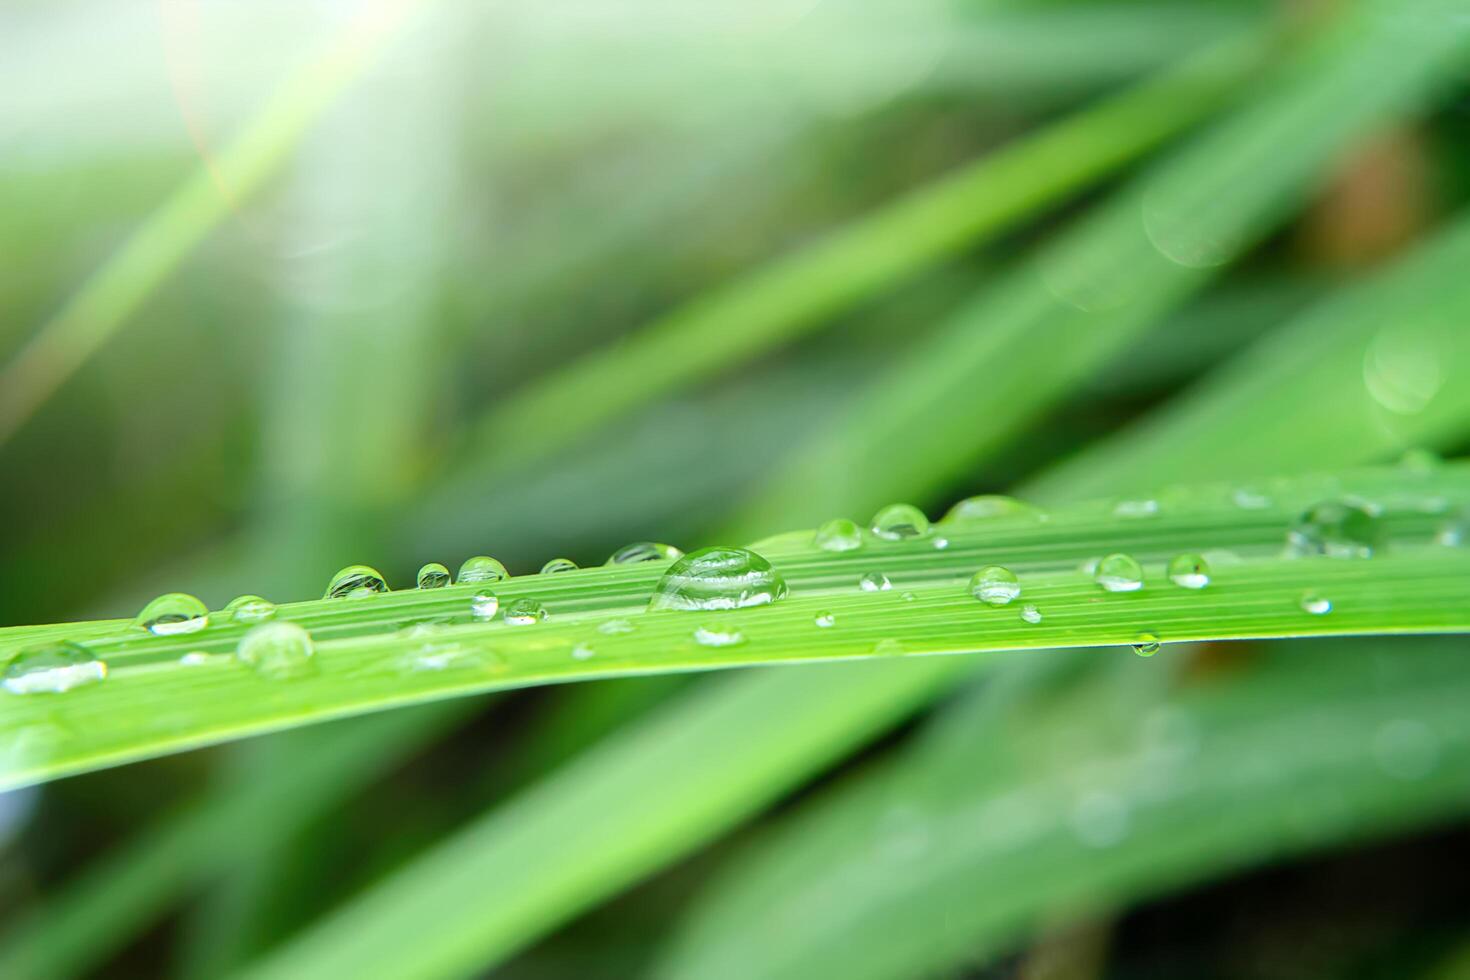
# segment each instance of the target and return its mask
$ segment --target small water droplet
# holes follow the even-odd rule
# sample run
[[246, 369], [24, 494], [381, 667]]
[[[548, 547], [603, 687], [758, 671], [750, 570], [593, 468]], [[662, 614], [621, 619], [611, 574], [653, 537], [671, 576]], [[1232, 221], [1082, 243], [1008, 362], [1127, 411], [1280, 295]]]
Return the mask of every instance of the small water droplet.
[[715, 647], [721, 647], [737, 645], [744, 642], [744, 636], [739, 630], [727, 624], [700, 625], [694, 632], [694, 638], [700, 645]]
[[243, 623], [252, 623], [259, 622], [272, 618], [277, 612], [276, 605], [259, 595], [239, 595], [227, 605], [225, 611], [232, 621]]
[[595, 654], [595, 648], [585, 643], [578, 643], [573, 646], [571, 653], [572, 658], [579, 661], [584, 661], [592, 658]]
[[224, 655], [216, 655], [201, 651], [191, 651], [180, 656], [179, 663], [184, 666], [202, 666], [229, 659]]
[[287, 679], [311, 673], [314, 647], [310, 634], [298, 624], [286, 620], [255, 625], [241, 639], [236, 649], [236, 658], [263, 676], [273, 679]]
[[969, 591], [973, 597], [988, 605], [1001, 606], [1008, 604], [1019, 596], [1021, 591], [1019, 580], [1015, 573], [1004, 567], [992, 564], [981, 569], [972, 576], [969, 583]]
[[903, 643], [895, 638], [884, 638], [875, 645], [874, 654], [881, 656], [891, 656], [902, 655], [905, 651]]
[[886, 574], [876, 571], [865, 573], [859, 580], [859, 586], [862, 591], [869, 592], [885, 591], [891, 589], [892, 583]]
[[1112, 510], [1115, 516], [1126, 518], [1141, 518], [1155, 516], [1160, 512], [1160, 506], [1157, 500], [1149, 499], [1119, 501]]
[[544, 564], [540, 571], [540, 574], [547, 575], [563, 573], [578, 570], [579, 566], [572, 560], [565, 558], [553, 558]]
[[1458, 514], [1443, 523], [1436, 531], [1434, 540], [1437, 545], [1444, 547], [1459, 547], [1470, 542], [1470, 510]]
[[917, 508], [908, 504], [897, 503], [884, 507], [875, 514], [872, 520], [871, 529], [873, 534], [885, 540], [895, 541], [924, 536], [930, 532], [930, 524], [926, 516]]
[[375, 594], [388, 592], [389, 588], [383, 576], [373, 568], [363, 565], [352, 565], [343, 568], [333, 576], [324, 595], [325, 599], [360, 598]]
[[1172, 559], [1168, 567], [1168, 577], [1177, 586], [1192, 590], [1206, 589], [1210, 582], [1210, 568], [1203, 556], [1193, 553], [1183, 553]]
[[423, 565], [418, 572], [416, 578], [417, 589], [425, 590], [443, 588], [451, 585], [451, 574], [445, 565], [435, 562], [431, 562]]
[[1143, 587], [1143, 570], [1138, 561], [1131, 556], [1123, 553], [1115, 553], [1102, 558], [1097, 564], [1094, 574], [1095, 581], [1106, 591], [1116, 593], [1137, 591]]
[[682, 550], [667, 544], [645, 541], [630, 543], [619, 549], [608, 558], [605, 565], [618, 565], [639, 563], [648, 561], [675, 560], [683, 556]]
[[1150, 657], [1156, 654], [1160, 649], [1161, 645], [1157, 636], [1152, 633], [1145, 632], [1138, 635], [1132, 645], [1134, 652], [1140, 657]]
[[940, 523], [964, 525], [978, 523], [998, 518], [1026, 518], [1035, 519], [1042, 514], [1037, 508], [1011, 497], [1002, 495], [978, 495], [959, 501], [946, 512]]
[[528, 597], [523, 597], [512, 601], [505, 607], [504, 620], [509, 625], [533, 625], [544, 621], [548, 615], [546, 608], [538, 600]]
[[155, 598], [142, 609], [134, 620], [134, 625], [157, 635], [177, 635], [194, 633], [204, 628], [208, 622], [208, 609], [197, 597], [182, 593], [168, 593]]
[[457, 583], [462, 584], [489, 583], [503, 581], [509, 577], [508, 571], [501, 562], [491, 556], [474, 556], [464, 561], [458, 570]]
[[1300, 607], [1306, 612], [1312, 615], [1323, 615], [1332, 611], [1332, 604], [1330, 600], [1314, 591], [1307, 591], [1300, 599]]
[[814, 618], [815, 625], [821, 628], [829, 628], [835, 625], [836, 621], [835, 615], [828, 611], [823, 611], [816, 614]]
[[1267, 495], [1250, 488], [1238, 488], [1232, 493], [1232, 498], [1237, 507], [1242, 509], [1253, 510], [1267, 509], [1272, 505], [1272, 501]]
[[616, 635], [632, 633], [635, 627], [628, 619], [616, 618], [605, 621], [597, 626], [598, 632], [608, 635]]
[[84, 646], [70, 641], [63, 641], [27, 649], [16, 655], [4, 668], [2, 683], [6, 690], [15, 694], [58, 693], [102, 681], [107, 675], [108, 666]]
[[900, 595], [901, 600], [907, 602], [911, 602], [915, 601], [916, 597], [915, 593], [909, 591], [905, 591]]
[[814, 543], [821, 549], [832, 552], [843, 552], [858, 549], [862, 544], [862, 529], [854, 522], [844, 518], [834, 518], [823, 523], [814, 533]]
[[1382, 531], [1379, 518], [1365, 506], [1356, 502], [1337, 500], [1317, 504], [1302, 514], [1287, 533], [1288, 553], [1297, 557], [1323, 555], [1335, 558], [1370, 558], [1378, 546]]
[[741, 608], [772, 603], [784, 597], [788, 591], [784, 579], [765, 558], [748, 549], [729, 547], [711, 547], [698, 550], [681, 558], [669, 567], [655, 587], [649, 606], [653, 610], [716, 610]]
[[1043, 617], [1038, 607], [1033, 604], [1026, 604], [1022, 609], [1020, 615], [1022, 620], [1029, 624], [1037, 624], [1041, 622]]
[[937, 550], [944, 550], [948, 548], [950, 543], [948, 539], [944, 537], [937, 537], [933, 539], [933, 547]]
[[499, 609], [499, 599], [495, 592], [488, 589], [483, 589], [476, 592], [471, 598], [471, 614], [474, 619], [481, 620], [488, 620], [493, 619]]

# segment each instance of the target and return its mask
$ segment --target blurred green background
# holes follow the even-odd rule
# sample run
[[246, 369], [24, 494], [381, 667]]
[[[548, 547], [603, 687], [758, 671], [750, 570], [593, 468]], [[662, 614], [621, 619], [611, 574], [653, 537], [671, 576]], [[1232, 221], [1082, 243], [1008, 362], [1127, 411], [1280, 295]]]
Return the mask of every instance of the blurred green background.
[[[1456, 456], [1470, 441], [1470, 344], [1461, 272], [1470, 177], [1470, 12], [1450, 0], [990, 0], [548, 0], [538, 3], [11, 0], [0, 22], [0, 625], [131, 615], [152, 594], [181, 588], [217, 607], [245, 591], [283, 600], [314, 596], [341, 564], [367, 561], [404, 586], [420, 564], [492, 553], [519, 575], [558, 555], [595, 565], [625, 542], [745, 540], [906, 497], [935, 515], [959, 497], [1032, 484], [1051, 497], [1389, 461], [1418, 445]], [[0, 797], [0, 906], [7, 920], [40, 907], [188, 803], [294, 765], [304, 740], [337, 738], [363, 771], [280, 817], [279, 833], [253, 835], [225, 822], [179, 853], [192, 879], [128, 929], [49, 934], [97, 953], [36, 975], [227, 976], [468, 821], [707, 680], [656, 678], [515, 693], [389, 730], [368, 718], [99, 773]], [[881, 964], [889, 976], [1306, 978], [1450, 975], [1470, 928], [1465, 802], [1401, 811], [1331, 783], [1311, 790], [1345, 830], [1296, 841], [1262, 833], [1229, 857], [1194, 851], [1163, 881], [1036, 901], [925, 956]], [[504, 977], [724, 976], [700, 956], [734, 936], [777, 949], [779, 929], [729, 903], [684, 927], [699, 898], [827, 799], [875, 782], [897, 818], [930, 797], [918, 747], [960, 737], [969, 750], [944, 779], [996, 779], [979, 717], [1022, 740], [1057, 727], [1073, 697], [1081, 730], [1098, 732], [1118, 687], [1167, 725], [1173, 683], [1057, 657], [1071, 668], [1016, 665], [927, 709], [895, 716], [773, 798], [753, 821], [651, 868], [642, 882], [527, 935], [493, 967]], [[1272, 673], [1295, 654], [1321, 666], [1401, 649], [1470, 684], [1452, 643], [1320, 642], [1207, 648], [1182, 657], [1188, 690], [1226, 676], [1229, 696], [1280, 721], [1272, 745], [1304, 739]], [[1450, 256], [1450, 272], [1385, 299], [1366, 288], [1422, 254]], [[948, 903], [1001, 901], [983, 874], [913, 906], [936, 918]], [[851, 976], [851, 964], [807, 951], [806, 976]], [[758, 955], [744, 976], [774, 975]], [[885, 889], [881, 874], [844, 887]]]

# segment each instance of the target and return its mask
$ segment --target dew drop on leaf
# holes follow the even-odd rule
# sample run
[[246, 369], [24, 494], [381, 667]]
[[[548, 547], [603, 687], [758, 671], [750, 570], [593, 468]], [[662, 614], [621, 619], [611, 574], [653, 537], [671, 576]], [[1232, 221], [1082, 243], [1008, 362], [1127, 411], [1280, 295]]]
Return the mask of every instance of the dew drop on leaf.
[[1201, 555], [1193, 553], [1183, 553], [1171, 560], [1168, 567], [1168, 576], [1171, 582], [1180, 587], [1192, 590], [1204, 589], [1210, 582], [1210, 567]]
[[597, 628], [600, 633], [607, 635], [618, 635], [632, 633], [634, 630], [634, 626], [629, 620], [621, 618], [614, 618], [606, 621], [600, 624]]
[[858, 549], [862, 544], [862, 531], [855, 522], [845, 518], [834, 518], [822, 524], [814, 533], [814, 543], [821, 549], [832, 552], [843, 552]]
[[1003, 566], [991, 565], [978, 570], [972, 577], [969, 584], [969, 591], [973, 597], [988, 605], [1001, 606], [1008, 604], [1019, 596], [1021, 591], [1019, 580], [1015, 573]]
[[310, 634], [298, 624], [286, 620], [255, 625], [241, 639], [236, 649], [236, 658], [263, 676], [272, 679], [287, 679], [311, 673], [314, 647]]
[[507, 624], [514, 625], [533, 625], [544, 621], [547, 617], [548, 613], [544, 605], [534, 598], [523, 597], [511, 601], [505, 608], [504, 619]]
[[879, 640], [874, 649], [874, 654], [881, 656], [895, 656], [905, 654], [905, 649], [901, 641], [892, 637]]
[[576, 643], [571, 650], [571, 655], [574, 660], [583, 661], [590, 659], [594, 656], [596, 652], [594, 647], [585, 643]]
[[772, 603], [784, 597], [788, 590], [784, 579], [765, 558], [748, 549], [729, 547], [711, 547], [698, 550], [677, 560], [664, 574], [655, 587], [648, 607], [652, 610], [710, 610], [733, 609]]
[[963, 499], [950, 508], [939, 523], [950, 525], [963, 525], [979, 523], [998, 518], [1028, 518], [1035, 519], [1041, 516], [1041, 512], [1031, 505], [1005, 495], [980, 495]]
[[1356, 502], [1336, 500], [1317, 504], [1302, 514], [1287, 532], [1288, 553], [1294, 556], [1322, 556], [1353, 559], [1371, 557], [1378, 547], [1382, 532], [1380, 519], [1366, 507]]
[[1113, 509], [1114, 516], [1125, 518], [1142, 518], [1156, 516], [1159, 512], [1160, 506], [1157, 500], [1149, 499], [1138, 499], [1134, 500], [1124, 500], [1117, 503]]
[[1308, 591], [1301, 596], [1299, 604], [1304, 611], [1312, 615], [1323, 615], [1332, 611], [1332, 604], [1329, 599], [1314, 591]]
[[208, 625], [208, 609], [197, 597], [182, 593], [168, 593], [153, 599], [140, 611], [134, 621], [134, 625], [156, 635], [164, 636], [195, 633]]
[[545, 563], [539, 573], [545, 575], [556, 574], [578, 570], [578, 565], [572, 560], [565, 558], [553, 558]]
[[431, 562], [423, 565], [418, 572], [416, 578], [417, 589], [426, 590], [443, 588], [451, 585], [451, 577], [448, 568], [441, 563]]
[[816, 614], [814, 618], [814, 622], [817, 627], [824, 628], [829, 628], [835, 625], [836, 621], [835, 615], [828, 611], [823, 611]]
[[1021, 619], [1028, 624], [1037, 624], [1041, 622], [1043, 617], [1038, 607], [1033, 604], [1027, 604], [1023, 606], [1020, 615]]
[[497, 594], [488, 589], [482, 589], [473, 595], [470, 602], [472, 618], [479, 620], [492, 620], [499, 610], [499, 600]]
[[4, 668], [2, 683], [6, 690], [14, 694], [59, 693], [102, 681], [107, 675], [107, 665], [84, 646], [70, 641], [62, 641], [43, 645], [24, 650], [14, 657]]
[[739, 630], [728, 624], [711, 624], [699, 626], [694, 633], [694, 638], [699, 645], [714, 647], [734, 646], [744, 642], [744, 636]]
[[891, 589], [892, 583], [886, 574], [878, 571], [874, 571], [864, 574], [859, 580], [859, 586], [862, 591], [869, 592], [885, 591]]
[[1107, 592], [1131, 592], [1143, 588], [1143, 571], [1138, 561], [1131, 556], [1123, 553], [1113, 553], [1098, 561], [1094, 574], [1094, 580]]
[[458, 584], [488, 583], [501, 581], [509, 577], [509, 573], [501, 562], [491, 556], [473, 556], [461, 564], [457, 578]]
[[1139, 657], [1150, 657], [1156, 654], [1160, 649], [1161, 645], [1158, 637], [1154, 633], [1145, 632], [1138, 635], [1132, 643], [1133, 650]]
[[239, 595], [227, 605], [225, 611], [230, 620], [241, 623], [257, 623], [271, 618], [278, 612], [275, 604], [259, 595]]
[[604, 564], [608, 566], [640, 563], [649, 561], [672, 560], [682, 557], [684, 552], [673, 546], [656, 542], [643, 541], [631, 543], [619, 549], [610, 556]]
[[382, 574], [367, 565], [350, 565], [337, 572], [332, 578], [324, 595], [325, 599], [359, 598], [390, 591]]
[[930, 524], [926, 516], [917, 508], [909, 504], [895, 503], [880, 509], [873, 517], [871, 527], [873, 534], [885, 540], [896, 541], [925, 536], [930, 532]]

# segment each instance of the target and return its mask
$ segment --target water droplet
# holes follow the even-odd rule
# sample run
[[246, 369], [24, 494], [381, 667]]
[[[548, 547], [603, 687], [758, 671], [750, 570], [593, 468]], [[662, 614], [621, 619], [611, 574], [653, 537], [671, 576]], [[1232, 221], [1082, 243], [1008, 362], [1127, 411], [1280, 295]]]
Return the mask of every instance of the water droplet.
[[862, 531], [856, 523], [844, 518], [834, 518], [821, 525], [814, 534], [814, 543], [823, 550], [834, 552], [843, 552], [858, 549], [862, 544]]
[[488, 589], [482, 589], [474, 594], [471, 599], [471, 614], [474, 619], [481, 620], [488, 620], [493, 619], [499, 609], [499, 600], [497, 594]]
[[382, 575], [373, 568], [363, 565], [351, 565], [340, 570], [333, 576], [324, 595], [326, 599], [359, 598], [389, 591], [386, 581]]
[[1152, 633], [1145, 632], [1138, 635], [1132, 644], [1134, 652], [1140, 657], [1151, 657], [1159, 651], [1161, 645], [1157, 636]]
[[157, 635], [174, 635], [194, 633], [204, 628], [208, 622], [208, 608], [198, 599], [185, 593], [168, 593], [155, 598], [142, 609], [134, 620], [134, 625]]
[[70, 641], [63, 641], [23, 650], [5, 666], [2, 683], [6, 690], [14, 694], [61, 693], [75, 688], [102, 681], [107, 675], [107, 665], [84, 646]]
[[1123, 553], [1114, 553], [1103, 558], [1098, 562], [1094, 575], [1095, 580], [1105, 591], [1118, 593], [1137, 591], [1143, 587], [1143, 571], [1138, 561], [1131, 556]]
[[1302, 595], [1299, 605], [1306, 612], [1313, 615], [1323, 615], [1329, 613], [1332, 609], [1332, 602], [1315, 591], [1308, 591]]
[[451, 584], [451, 577], [449, 571], [445, 565], [435, 562], [431, 562], [423, 565], [418, 572], [416, 578], [417, 588], [423, 590], [444, 588]]
[[298, 624], [286, 620], [255, 625], [241, 639], [236, 650], [236, 658], [265, 677], [273, 679], [284, 679], [301, 676], [311, 672], [314, 647], [309, 633]]
[[1026, 604], [1022, 609], [1020, 615], [1022, 620], [1029, 624], [1037, 624], [1041, 622], [1043, 617], [1038, 607], [1033, 604]]
[[859, 580], [859, 586], [862, 591], [869, 592], [885, 591], [891, 589], [892, 584], [887, 575], [881, 572], [875, 571], [864, 574]]
[[900, 598], [906, 602], [912, 602], [916, 600], [916, 594], [910, 591], [906, 591], [901, 594]]
[[614, 552], [607, 560], [605, 565], [619, 565], [664, 560], [676, 560], [683, 556], [683, 551], [670, 545], [654, 542], [642, 541], [632, 543]]
[[457, 580], [459, 584], [490, 583], [502, 581], [509, 577], [509, 573], [502, 563], [490, 556], [474, 556], [463, 562], [459, 569]]
[[1232, 495], [1232, 499], [1238, 508], [1250, 510], [1268, 509], [1272, 504], [1271, 499], [1266, 495], [1250, 488], [1237, 488]]
[[905, 650], [902, 642], [894, 638], [884, 638], [875, 645], [874, 654], [881, 656], [894, 656], [903, 654]]
[[1183, 553], [1171, 560], [1168, 567], [1168, 577], [1174, 584], [1183, 588], [1194, 590], [1204, 589], [1210, 582], [1210, 568], [1203, 556], [1193, 553]]
[[243, 623], [253, 623], [272, 618], [277, 612], [276, 606], [268, 600], [256, 595], [240, 595], [227, 605], [225, 611], [232, 621]]
[[1003, 566], [991, 565], [978, 570], [969, 581], [969, 590], [973, 597], [991, 606], [1004, 606], [1020, 596], [1021, 587], [1016, 574]]
[[944, 537], [937, 537], [933, 539], [933, 547], [937, 550], [944, 550], [948, 548], [950, 543], [948, 539]]
[[584, 661], [592, 658], [595, 654], [595, 649], [591, 646], [585, 643], [578, 643], [573, 646], [571, 653], [572, 658], [579, 661]]
[[924, 536], [930, 532], [930, 523], [922, 511], [911, 505], [899, 503], [882, 508], [874, 515], [871, 525], [873, 534], [886, 540], [895, 541]]
[[547, 575], [563, 573], [571, 571], [578, 570], [579, 566], [572, 560], [565, 558], [553, 558], [544, 564], [540, 571], [540, 574]]
[[1470, 510], [1459, 514], [1446, 521], [1436, 531], [1434, 540], [1437, 545], [1445, 547], [1460, 547], [1470, 541]]
[[1038, 518], [1041, 512], [1037, 508], [1011, 497], [1002, 495], [980, 495], [967, 498], [957, 503], [947, 511], [940, 523], [965, 525], [1000, 518]]
[[694, 638], [700, 645], [715, 647], [721, 647], [737, 645], [744, 642], [744, 636], [739, 630], [727, 624], [716, 624], [712, 625], [702, 625], [695, 630]]
[[728, 547], [711, 547], [698, 550], [677, 560], [664, 574], [655, 587], [649, 606], [652, 610], [710, 610], [743, 608], [771, 603], [784, 597], [788, 590], [784, 579], [765, 558], [747, 549]]
[[1379, 518], [1366, 507], [1356, 502], [1337, 500], [1317, 504], [1302, 514], [1288, 532], [1287, 540], [1289, 553], [1296, 556], [1324, 555], [1335, 558], [1370, 558], [1378, 545], [1382, 530]]
[[544, 621], [548, 615], [546, 608], [538, 600], [528, 597], [523, 597], [512, 601], [505, 607], [504, 620], [509, 625], [533, 625]]
[[608, 635], [616, 635], [632, 633], [636, 627], [628, 620], [620, 618], [607, 620], [597, 626], [598, 632]]
[[835, 615], [828, 611], [823, 611], [816, 614], [814, 618], [815, 625], [821, 628], [829, 628], [835, 625], [836, 621]]
[[225, 655], [216, 655], [201, 651], [191, 651], [180, 656], [179, 663], [184, 666], [203, 666], [230, 659]]
[[1119, 501], [1112, 510], [1115, 516], [1126, 518], [1139, 518], [1155, 516], [1159, 513], [1160, 506], [1157, 500], [1149, 499]]

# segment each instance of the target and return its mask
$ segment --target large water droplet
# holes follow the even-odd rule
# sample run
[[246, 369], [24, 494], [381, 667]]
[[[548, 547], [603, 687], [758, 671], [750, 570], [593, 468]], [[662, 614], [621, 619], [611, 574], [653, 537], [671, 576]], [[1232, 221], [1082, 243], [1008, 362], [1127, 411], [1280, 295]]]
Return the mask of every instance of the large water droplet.
[[451, 577], [449, 571], [445, 565], [435, 562], [431, 562], [423, 565], [418, 572], [416, 578], [417, 589], [425, 590], [443, 588], [451, 585]]
[[1111, 592], [1131, 592], [1143, 588], [1143, 571], [1138, 561], [1131, 556], [1123, 553], [1114, 553], [1103, 558], [1098, 562], [1094, 575], [1095, 581], [1105, 590]]
[[13, 694], [59, 693], [104, 680], [107, 674], [107, 666], [85, 647], [71, 641], [62, 641], [23, 650], [7, 664], [3, 673], [3, 687]]
[[1038, 518], [1042, 514], [1037, 508], [1011, 497], [1002, 495], [979, 495], [964, 499], [952, 506], [941, 520], [941, 524], [957, 524], [962, 525], [982, 522], [998, 518]]
[[1168, 565], [1168, 577], [1173, 583], [1183, 588], [1194, 590], [1204, 589], [1210, 582], [1210, 568], [1203, 556], [1193, 553], [1186, 553], [1176, 556]]
[[489, 589], [483, 589], [476, 592], [471, 599], [471, 614], [474, 619], [481, 620], [488, 620], [493, 619], [499, 609], [499, 600], [497, 595]]
[[701, 625], [694, 631], [694, 639], [701, 645], [715, 647], [722, 647], [738, 645], [744, 642], [744, 636], [738, 629], [729, 624], [715, 624]]
[[1314, 591], [1307, 591], [1300, 597], [1299, 605], [1304, 611], [1312, 615], [1324, 615], [1332, 611], [1332, 604], [1329, 599]]
[[1366, 507], [1356, 502], [1338, 500], [1320, 503], [1308, 509], [1289, 530], [1287, 538], [1289, 553], [1298, 556], [1323, 555], [1336, 558], [1370, 558], [1378, 546], [1382, 531], [1380, 519]]
[[862, 591], [869, 592], [885, 591], [891, 589], [892, 583], [886, 574], [878, 571], [874, 571], [863, 574], [859, 580], [859, 586]]
[[862, 531], [856, 523], [844, 518], [834, 518], [821, 525], [815, 532], [814, 543], [821, 549], [832, 552], [844, 552], [859, 548], [862, 544]]
[[236, 650], [236, 658], [263, 676], [273, 679], [284, 679], [301, 676], [311, 672], [314, 647], [310, 634], [298, 624], [286, 620], [256, 625], [241, 638]]
[[505, 607], [504, 620], [509, 625], [533, 625], [544, 621], [548, 615], [546, 608], [536, 599], [529, 597], [522, 597], [512, 601]]
[[619, 549], [608, 558], [605, 565], [620, 565], [663, 560], [676, 560], [684, 555], [678, 547], [656, 542], [642, 541], [632, 543]]
[[572, 560], [565, 558], [553, 558], [545, 563], [541, 569], [540, 574], [546, 575], [563, 573], [578, 570], [578, 565]]
[[363, 565], [352, 565], [343, 568], [333, 576], [324, 595], [326, 599], [361, 598], [375, 594], [388, 592], [389, 588], [383, 576], [373, 568]]
[[277, 611], [276, 605], [259, 595], [240, 595], [226, 606], [225, 612], [232, 621], [243, 623], [251, 623], [260, 622], [273, 617]]
[[457, 578], [459, 584], [489, 583], [501, 581], [509, 577], [509, 573], [501, 562], [490, 556], [475, 556], [464, 561], [460, 567]]
[[664, 574], [655, 587], [649, 608], [657, 610], [668, 609], [734, 609], [771, 603], [784, 597], [788, 590], [783, 578], [766, 559], [747, 549], [727, 547], [712, 547], [698, 550], [676, 561]]
[[1003, 566], [991, 565], [978, 570], [970, 580], [969, 589], [972, 596], [991, 606], [1003, 606], [1020, 596], [1021, 587], [1016, 574]]
[[886, 540], [895, 541], [924, 536], [930, 532], [930, 524], [926, 516], [917, 508], [909, 504], [897, 503], [882, 508], [873, 517], [871, 527], [873, 534]]
[[208, 622], [208, 609], [198, 598], [182, 593], [168, 593], [155, 598], [142, 609], [134, 620], [134, 625], [157, 635], [174, 635], [194, 633], [204, 628]]
[[1158, 637], [1152, 633], [1145, 632], [1138, 635], [1132, 644], [1134, 652], [1140, 657], [1151, 657], [1159, 651], [1161, 645]]

